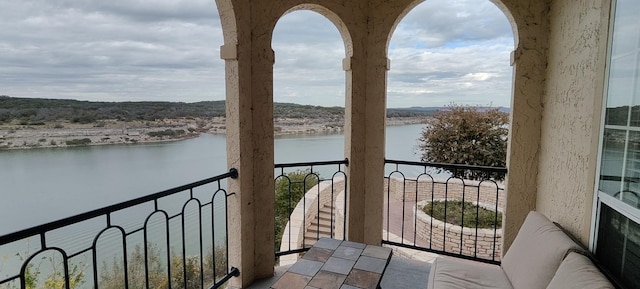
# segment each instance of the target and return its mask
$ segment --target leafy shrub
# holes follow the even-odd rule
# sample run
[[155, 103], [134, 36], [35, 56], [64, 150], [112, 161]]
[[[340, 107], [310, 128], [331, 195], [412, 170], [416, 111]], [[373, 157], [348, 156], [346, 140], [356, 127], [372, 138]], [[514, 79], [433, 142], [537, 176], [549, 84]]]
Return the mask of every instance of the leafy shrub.
[[[433, 117], [428, 120], [426, 128], [422, 131], [419, 143], [419, 148], [422, 152], [421, 161], [429, 162], [500, 167], [504, 167], [506, 162], [506, 156], [509, 115], [496, 108], [489, 108], [451, 105], [444, 110], [436, 112]], [[505, 174], [494, 174], [471, 170], [454, 170], [450, 172], [456, 177], [474, 180], [488, 178], [503, 180]]]
[[[422, 211], [436, 219], [452, 224], [467, 227], [475, 228], [477, 223], [477, 228], [494, 228], [494, 223], [497, 228], [501, 228], [502, 220], [502, 213], [486, 209], [478, 206], [470, 202], [464, 202], [464, 214], [463, 212], [463, 202], [459, 200], [450, 200], [446, 201], [436, 201], [428, 203], [422, 207]], [[497, 212], [497, 223], [495, 223], [496, 214]], [[464, 215], [464, 223], [462, 223], [463, 215]], [[446, 220], [445, 217], [445, 207], [446, 209]]]

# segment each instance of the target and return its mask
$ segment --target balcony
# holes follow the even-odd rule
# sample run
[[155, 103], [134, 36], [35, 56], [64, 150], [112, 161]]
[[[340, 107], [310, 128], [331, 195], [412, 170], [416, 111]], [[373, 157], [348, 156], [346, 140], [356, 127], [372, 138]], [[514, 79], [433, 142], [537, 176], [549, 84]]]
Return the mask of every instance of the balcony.
[[[238, 192], [229, 191], [227, 182], [238, 177], [238, 170], [232, 169], [227, 173], [204, 180], [28, 229], [0, 237], [0, 252], [5, 256], [0, 271], [0, 288], [217, 288], [226, 286], [229, 280], [238, 276], [242, 271], [230, 259], [230, 244], [239, 243], [229, 235], [229, 198]], [[498, 216], [504, 204], [504, 188], [495, 179], [503, 179], [507, 169], [386, 160], [384, 183], [384, 207], [379, 208], [384, 214], [383, 229], [378, 233], [380, 243], [394, 249], [394, 256], [383, 278], [383, 283], [425, 284], [428, 273], [428, 261], [439, 254], [499, 264], [502, 233]], [[344, 240], [348, 236], [349, 194], [347, 167], [349, 160], [280, 164], [275, 165], [276, 206], [275, 211], [276, 234], [275, 241], [276, 276], [292, 264], [320, 238], [325, 237]], [[445, 218], [457, 214], [447, 210], [450, 202], [462, 200], [462, 209], [470, 204], [478, 205], [468, 215], [460, 215], [464, 228], [455, 224], [440, 222], [424, 212], [434, 212], [434, 201], [443, 201]], [[479, 228], [477, 218], [481, 208], [492, 212], [493, 228]], [[253, 288], [270, 285], [274, 278], [256, 283]], [[470, 224], [463, 219], [471, 214], [477, 217]], [[471, 181], [458, 176], [473, 175], [479, 180]]]

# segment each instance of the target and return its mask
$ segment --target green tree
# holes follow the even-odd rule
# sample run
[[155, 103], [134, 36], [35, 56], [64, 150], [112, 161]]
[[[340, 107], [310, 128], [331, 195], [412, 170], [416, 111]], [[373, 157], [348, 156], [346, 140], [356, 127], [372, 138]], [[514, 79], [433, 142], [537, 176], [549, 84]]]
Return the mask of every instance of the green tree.
[[[453, 104], [444, 109], [437, 112], [427, 122], [427, 126], [423, 129], [419, 142], [419, 148], [422, 152], [421, 161], [428, 162], [487, 166], [496, 167], [505, 167], [506, 157], [508, 126], [508, 113], [503, 112], [496, 108], [486, 108], [474, 106], [460, 106]], [[453, 170], [453, 176], [468, 179], [478, 179], [490, 177], [500, 180], [504, 179], [504, 175], [490, 174], [472, 170]]]
[[[64, 262], [59, 256], [55, 255], [51, 255], [33, 259], [26, 265], [23, 277], [25, 281], [25, 289], [60, 289], [67, 288], [67, 282], [65, 277]], [[82, 261], [78, 264], [69, 262], [67, 275], [69, 280], [69, 288], [73, 289], [78, 288], [85, 283], [85, 275], [84, 270], [86, 267]], [[20, 287], [17, 282], [0, 285], [0, 289], [18, 289]], [[15, 254], [20, 261], [25, 261], [27, 256], [29, 256], [29, 250], [28, 252]], [[3, 256], [4, 260], [8, 256]], [[41, 269], [44, 265], [45, 269]]]
[[275, 183], [275, 235], [276, 233], [275, 247], [277, 252], [280, 248], [280, 244], [284, 230], [291, 214], [297, 204], [302, 198], [308, 190], [318, 184], [319, 180], [319, 174], [313, 174], [308, 170], [300, 170], [294, 172], [288, 173], [278, 177]]

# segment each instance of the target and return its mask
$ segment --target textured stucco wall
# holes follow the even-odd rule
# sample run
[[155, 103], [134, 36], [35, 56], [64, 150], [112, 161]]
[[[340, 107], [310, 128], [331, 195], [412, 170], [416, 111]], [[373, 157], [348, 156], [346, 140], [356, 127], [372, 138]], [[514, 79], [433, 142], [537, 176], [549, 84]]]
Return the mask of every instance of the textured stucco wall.
[[595, 174], [597, 161], [598, 136], [600, 127], [603, 82], [605, 70], [604, 63], [606, 52], [609, 0], [572, 0], [568, 1], [554, 1], [551, 8], [551, 29], [549, 45], [546, 92], [543, 102], [542, 128], [538, 182], [537, 210], [559, 223], [578, 237], [584, 244], [588, 244], [591, 221]]

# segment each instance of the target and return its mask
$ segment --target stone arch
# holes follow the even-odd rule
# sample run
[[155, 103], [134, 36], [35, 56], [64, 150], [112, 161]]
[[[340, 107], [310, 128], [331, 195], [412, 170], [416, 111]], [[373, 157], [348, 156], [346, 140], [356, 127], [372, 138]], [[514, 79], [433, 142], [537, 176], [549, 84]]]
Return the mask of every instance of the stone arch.
[[[386, 40], [386, 45], [387, 51], [394, 32], [395, 32], [397, 26], [405, 17], [405, 16], [417, 6], [426, 0], [412, 0], [398, 16], [393, 23]], [[512, 28], [512, 32], [514, 36], [514, 42], [516, 48], [518, 45], [518, 27], [517, 22], [510, 10], [502, 1], [498, 0], [487, 0], [494, 4], [499, 9], [500, 9], [510, 22]]]
[[[338, 15], [330, 9], [324, 6], [317, 4], [299, 4], [285, 11], [278, 19], [278, 20], [287, 14], [297, 11], [302, 10], [306, 10], [315, 12], [327, 18], [331, 22], [335, 25], [341, 36], [345, 47], [345, 57], [349, 57], [353, 56], [353, 43], [351, 35], [348, 28], [345, 23]], [[270, 30], [273, 32], [275, 26]]]
[[237, 45], [238, 41], [237, 32], [237, 26], [235, 12], [232, 0], [216, 0], [216, 4], [220, 18], [222, 28], [223, 36], [223, 40], [225, 45]]

